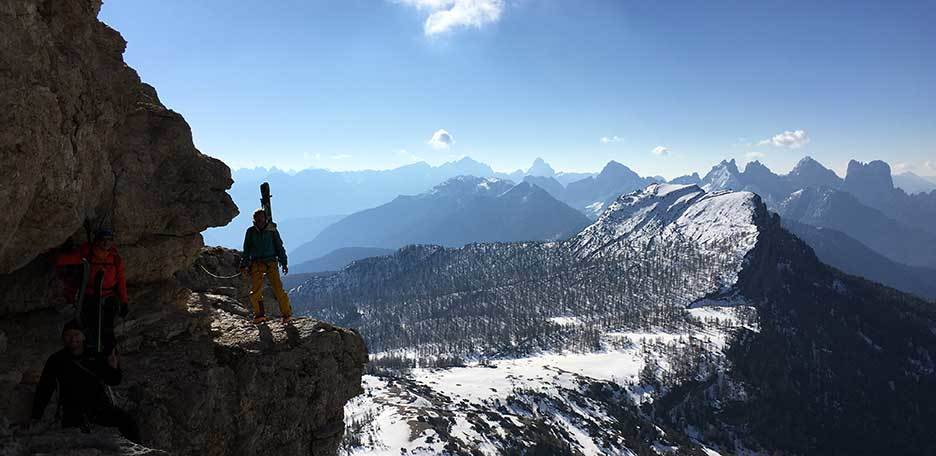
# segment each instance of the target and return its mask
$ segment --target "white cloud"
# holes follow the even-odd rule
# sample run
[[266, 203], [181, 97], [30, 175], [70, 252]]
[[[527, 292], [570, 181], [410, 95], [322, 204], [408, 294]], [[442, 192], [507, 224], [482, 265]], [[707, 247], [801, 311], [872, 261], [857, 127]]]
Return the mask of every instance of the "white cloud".
[[750, 151], [745, 154], [745, 157], [749, 160], [754, 160], [758, 159], [763, 158], [767, 155], [763, 153], [755, 151]]
[[928, 160], [920, 162], [898, 162], [891, 165], [892, 174], [900, 174], [906, 172], [910, 172], [922, 176], [932, 176], [936, 175], [936, 161]]
[[329, 157], [330, 159], [335, 160], [342, 160], [352, 158], [352, 155], [348, 154], [336, 154], [338, 155], [333, 155]]
[[428, 144], [433, 148], [438, 150], [445, 149], [449, 148], [455, 142], [453, 136], [448, 132], [444, 129], [439, 129], [433, 133], [432, 137], [429, 139]]
[[911, 165], [905, 162], [898, 162], [891, 165], [892, 174], [896, 174], [905, 172], [910, 171]]
[[670, 149], [666, 147], [662, 146], [658, 146], [651, 150], [651, 152], [655, 155], [660, 156], [665, 156], [669, 155], [670, 151]]
[[757, 145], [770, 145], [778, 147], [784, 147], [793, 149], [797, 149], [810, 142], [808, 135], [804, 130], [796, 130], [794, 131], [785, 131], [770, 138], [760, 141]]
[[624, 139], [618, 136], [613, 136], [609, 137], [603, 137], [599, 139], [602, 144], [615, 143], [623, 142]]
[[416, 7], [430, 12], [424, 24], [424, 32], [427, 37], [447, 32], [453, 29], [470, 27], [479, 28], [487, 24], [497, 22], [500, 18], [504, 10], [505, 0], [399, 0], [400, 3]]

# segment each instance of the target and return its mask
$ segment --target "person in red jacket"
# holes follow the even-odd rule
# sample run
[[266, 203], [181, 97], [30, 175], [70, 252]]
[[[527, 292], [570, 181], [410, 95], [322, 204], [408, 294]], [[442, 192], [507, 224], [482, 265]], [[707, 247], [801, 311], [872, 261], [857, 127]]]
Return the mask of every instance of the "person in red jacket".
[[114, 320], [117, 315], [126, 318], [129, 301], [125, 277], [124, 263], [115, 246], [113, 233], [108, 230], [100, 230], [95, 234], [93, 242], [84, 244], [75, 250], [58, 254], [54, 264], [59, 267], [81, 264], [84, 260], [89, 262], [90, 270], [87, 282], [84, 286], [84, 299], [80, 314], [80, 320], [87, 336], [87, 343], [100, 352], [108, 353], [117, 345], [114, 333]]

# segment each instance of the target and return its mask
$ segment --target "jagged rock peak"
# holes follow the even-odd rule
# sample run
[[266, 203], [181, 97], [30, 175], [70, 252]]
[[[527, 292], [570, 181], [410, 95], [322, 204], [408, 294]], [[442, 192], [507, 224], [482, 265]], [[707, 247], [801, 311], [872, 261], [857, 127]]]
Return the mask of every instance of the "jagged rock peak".
[[671, 180], [670, 183], [675, 184], [691, 184], [700, 185], [702, 182], [701, 178], [697, 172], [694, 172], [690, 175], [685, 175], [677, 177]]
[[739, 189], [743, 186], [740, 180], [741, 176], [734, 159], [722, 161], [711, 169], [702, 180], [702, 187], [707, 191], [727, 189]]
[[544, 159], [537, 157], [531, 166], [526, 173], [527, 175], [536, 176], [552, 177], [556, 175], [555, 171]]
[[777, 176], [768, 167], [757, 160], [746, 163], [746, 165], [743, 174], [753, 176], [761, 176], [768, 175]]
[[865, 164], [855, 160], [849, 160], [845, 181], [848, 186], [865, 187], [876, 190], [889, 191], [893, 188], [893, 183], [890, 166], [886, 162], [879, 160], [875, 160]]
[[788, 178], [794, 183], [802, 187], [809, 186], [822, 186], [839, 187], [843, 181], [835, 172], [827, 168], [811, 157], [807, 156], [800, 160], [788, 174]]
[[638, 174], [625, 165], [613, 160], [607, 163], [598, 176], [599, 179], [617, 177], [623, 177], [641, 178]]

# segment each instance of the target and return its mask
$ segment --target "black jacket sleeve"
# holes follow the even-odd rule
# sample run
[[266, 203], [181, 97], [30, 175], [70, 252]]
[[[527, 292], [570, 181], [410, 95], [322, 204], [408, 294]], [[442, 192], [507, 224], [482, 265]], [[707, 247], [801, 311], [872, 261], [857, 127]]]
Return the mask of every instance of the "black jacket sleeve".
[[47, 360], [45, 364], [41, 375], [39, 384], [33, 400], [32, 418], [37, 419], [41, 419], [50, 400], [57, 387], [58, 372], [61, 367], [60, 362], [57, 356], [53, 353]]
[[243, 247], [243, 260], [249, 261], [253, 258], [251, 258], [253, 250], [252, 241], [251, 231], [252, 227], [246, 230], [244, 242]]
[[279, 263], [283, 266], [287, 266], [288, 264], [287, 254], [284, 247], [283, 242], [278, 230], [273, 230], [273, 237], [274, 245]]
[[118, 367], [117, 369], [111, 368], [105, 357], [101, 363], [98, 370], [98, 375], [100, 379], [104, 384], [114, 386], [120, 384], [122, 377], [122, 370]]

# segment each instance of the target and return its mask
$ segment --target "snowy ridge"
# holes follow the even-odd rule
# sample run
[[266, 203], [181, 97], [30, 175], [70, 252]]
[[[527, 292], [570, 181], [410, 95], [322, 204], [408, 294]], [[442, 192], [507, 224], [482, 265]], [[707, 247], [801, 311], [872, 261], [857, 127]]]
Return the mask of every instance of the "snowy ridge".
[[604, 251], [625, 248], [641, 248], [653, 242], [666, 241], [689, 241], [702, 250], [722, 253], [732, 256], [739, 267], [732, 271], [724, 271], [723, 286], [729, 286], [735, 284], [743, 258], [756, 246], [758, 237], [757, 212], [762, 203], [754, 193], [725, 191], [706, 192], [697, 185], [651, 184], [646, 189], [621, 196], [608, 207], [595, 223], [585, 229], [571, 241], [574, 250], [582, 257], [594, 256]]

